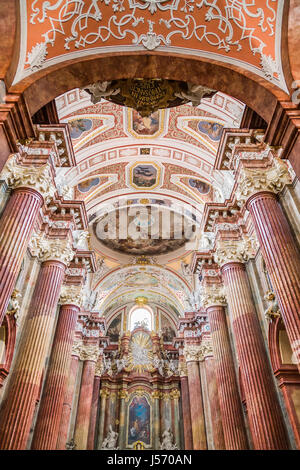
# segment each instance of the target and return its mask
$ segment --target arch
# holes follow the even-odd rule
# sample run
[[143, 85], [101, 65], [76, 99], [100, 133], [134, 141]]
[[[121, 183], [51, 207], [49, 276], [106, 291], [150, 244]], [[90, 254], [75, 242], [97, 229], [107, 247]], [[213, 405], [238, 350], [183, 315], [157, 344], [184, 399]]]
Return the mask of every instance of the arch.
[[154, 315], [152, 309], [147, 305], [134, 305], [129, 312], [128, 319], [128, 329], [132, 332], [135, 328], [135, 324], [138, 322], [145, 322], [145, 323], [150, 331], [154, 329]]
[[0, 360], [4, 361], [0, 365], [0, 387], [2, 387], [5, 379], [8, 376], [10, 369], [13, 357], [16, 339], [16, 321], [13, 315], [7, 314], [4, 318], [2, 325], [2, 328], [4, 328], [4, 335], [5, 347], [4, 353], [0, 359]]
[[84, 58], [78, 62], [69, 64], [65, 62], [55, 67], [50, 67], [44, 71], [35, 73], [26, 80], [15, 85], [9, 89], [10, 93], [24, 93], [31, 116], [43, 106], [58, 96], [74, 88], [81, 88], [91, 83], [98, 81], [126, 78], [162, 78], [186, 81], [202, 85], [209, 83], [211, 88], [216, 89], [236, 98], [243, 102], [253, 109], [268, 122], [271, 118], [278, 100], [289, 100], [288, 95], [278, 88], [271, 85], [264, 79], [254, 76], [242, 69], [227, 67], [215, 61], [198, 60], [184, 57], [160, 54], [137, 53], [129, 55], [116, 55], [93, 58]]

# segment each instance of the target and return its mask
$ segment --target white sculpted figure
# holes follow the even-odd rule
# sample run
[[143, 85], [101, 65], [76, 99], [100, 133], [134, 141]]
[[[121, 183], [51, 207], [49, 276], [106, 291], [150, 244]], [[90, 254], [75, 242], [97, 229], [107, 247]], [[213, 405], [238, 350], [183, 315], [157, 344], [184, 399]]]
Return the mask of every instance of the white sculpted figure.
[[120, 88], [113, 88], [111, 85], [112, 81], [106, 81], [102, 82], [97, 82], [86, 87], [84, 90], [90, 94], [92, 103], [95, 104], [99, 102], [102, 98], [107, 99], [109, 99], [109, 97], [117, 94], [120, 93]]
[[179, 450], [175, 442], [173, 445], [173, 438], [174, 440], [173, 434], [170, 429], [169, 427], [168, 429], [163, 432], [162, 437], [163, 439], [161, 444], [160, 442], [160, 450]]
[[217, 92], [216, 91], [206, 87], [205, 86], [197, 85], [191, 83], [187, 83], [188, 88], [187, 92], [181, 91], [179, 93], [175, 93], [175, 97], [176, 96], [184, 100], [185, 103], [191, 102], [194, 107], [200, 105], [201, 99], [204, 97], [209, 97], [213, 94]]
[[164, 376], [164, 361], [165, 360], [161, 359], [156, 355], [153, 360], [153, 366], [159, 371], [160, 375]]
[[118, 450], [118, 447], [116, 447], [118, 437], [118, 433], [113, 431], [111, 424], [109, 427], [109, 431], [106, 438], [103, 440], [102, 444], [101, 449], [105, 449]]

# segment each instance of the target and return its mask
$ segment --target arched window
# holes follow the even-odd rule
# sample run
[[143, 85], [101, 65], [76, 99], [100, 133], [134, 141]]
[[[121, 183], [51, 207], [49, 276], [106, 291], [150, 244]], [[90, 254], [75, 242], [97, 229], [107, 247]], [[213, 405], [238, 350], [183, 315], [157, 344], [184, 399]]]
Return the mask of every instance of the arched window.
[[153, 313], [149, 306], [136, 306], [131, 310], [129, 320], [129, 327], [130, 331], [132, 331], [136, 328], [140, 326], [141, 326], [149, 330], [153, 330]]

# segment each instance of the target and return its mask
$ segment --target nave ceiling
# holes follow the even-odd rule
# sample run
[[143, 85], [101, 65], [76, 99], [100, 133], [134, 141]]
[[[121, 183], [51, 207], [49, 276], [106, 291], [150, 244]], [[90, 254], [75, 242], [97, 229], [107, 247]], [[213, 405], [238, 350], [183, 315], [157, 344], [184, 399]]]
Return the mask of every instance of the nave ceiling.
[[[174, 311], [180, 316], [186, 311], [193, 308], [190, 301], [195, 280], [187, 268], [194, 250], [200, 247], [209, 247], [209, 239], [201, 237], [201, 222], [205, 202], [224, 201], [231, 191], [232, 183], [229, 172], [215, 171], [213, 167], [223, 127], [239, 127], [245, 104], [220, 92], [209, 98], [202, 99], [200, 105], [194, 107], [191, 103], [157, 111], [143, 118], [133, 109], [104, 100], [93, 105], [90, 95], [83, 90], [74, 89], [58, 97], [56, 103], [60, 122], [68, 125], [75, 153], [76, 166], [69, 169], [59, 169], [57, 178], [66, 196], [85, 201], [89, 223], [89, 239], [78, 241], [95, 250], [97, 258], [98, 269], [93, 279], [92, 289], [98, 293], [94, 300], [95, 306], [103, 312], [133, 302], [140, 296]], [[153, 209], [162, 211], [156, 239], [136, 240], [119, 238], [104, 240], [98, 234], [98, 225], [108, 214], [116, 214], [118, 222], [120, 211], [126, 210], [129, 215], [131, 208], [147, 212], [150, 222]], [[169, 212], [172, 221], [179, 210], [183, 221], [192, 225], [194, 231], [189, 239], [181, 237], [175, 239], [171, 223], [171, 233], [169, 239], [163, 238], [161, 222]], [[134, 211], [133, 216], [128, 216], [128, 223], [143, 226], [143, 217]]]

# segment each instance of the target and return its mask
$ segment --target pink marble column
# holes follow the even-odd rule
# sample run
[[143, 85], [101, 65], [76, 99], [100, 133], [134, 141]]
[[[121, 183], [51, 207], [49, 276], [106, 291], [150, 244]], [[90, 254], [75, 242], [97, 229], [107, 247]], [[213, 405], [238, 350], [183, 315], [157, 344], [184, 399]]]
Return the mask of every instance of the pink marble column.
[[209, 401], [211, 414], [212, 430], [214, 446], [215, 450], [225, 450], [225, 445], [224, 436], [221, 416], [219, 400], [217, 383], [216, 379], [214, 358], [211, 356], [205, 356], [205, 369], [207, 384]]
[[59, 429], [56, 450], [65, 450], [68, 439], [68, 433], [69, 429], [72, 406], [75, 387], [79, 363], [79, 359], [78, 355], [74, 353], [71, 357], [71, 362], [68, 374], [68, 381], [66, 391], [64, 397], [61, 416]]
[[207, 312], [211, 328], [211, 335], [214, 354], [215, 371], [217, 382], [220, 407], [220, 413], [222, 420], [225, 444], [225, 448], [229, 450], [240, 450], [248, 448], [247, 437], [239, 391], [234, 365], [232, 353], [227, 326], [225, 311], [223, 305], [212, 305], [207, 308]]
[[13, 289], [31, 236], [36, 218], [43, 203], [43, 197], [37, 190], [25, 187], [21, 187], [13, 190], [6, 206], [0, 220], [0, 325], [2, 324]]
[[183, 419], [184, 437], [184, 450], [193, 450], [193, 441], [192, 430], [191, 415], [190, 402], [189, 395], [188, 380], [187, 376], [182, 375], [180, 378], [181, 388], [181, 399]]
[[205, 424], [205, 418], [204, 414], [201, 384], [199, 366], [198, 360], [192, 357], [196, 355], [194, 350], [190, 350], [186, 359], [187, 363], [189, 395], [190, 399], [192, 428], [193, 444], [193, 450], [207, 450], [207, 444]]
[[[71, 352], [77, 318], [80, 307], [78, 305], [66, 304], [61, 306], [53, 344], [51, 356], [45, 384], [42, 396], [32, 443], [32, 449], [43, 450], [52, 450], [56, 448], [58, 436], [61, 415], [63, 406], [64, 394], [65, 393], [71, 358]], [[76, 288], [80, 291], [80, 286], [74, 286]]]
[[95, 448], [95, 439], [96, 425], [97, 419], [98, 409], [100, 398], [100, 383], [101, 381], [100, 376], [96, 375], [94, 379], [94, 383], [92, 399], [91, 411], [89, 429], [88, 436], [87, 449], [90, 450], [94, 450]]
[[290, 448], [282, 414], [276, 393], [258, 319], [255, 310], [245, 266], [242, 262], [228, 262], [222, 266], [221, 272], [231, 316], [231, 320], [242, 377], [247, 406], [249, 423], [254, 449], [270, 450]]
[[258, 238], [262, 252], [271, 281], [280, 309], [280, 310], [296, 361], [299, 370], [300, 372], [300, 259], [300, 254], [295, 237], [292, 233], [287, 219], [275, 194], [271, 192], [266, 191], [256, 193], [249, 198], [247, 202], [247, 208], [252, 216]]
[[58, 300], [66, 266], [63, 262], [50, 260], [42, 263], [40, 271], [29, 309], [29, 315], [24, 326], [21, 342], [13, 369], [0, 410], [0, 449], [25, 449], [32, 421], [35, 405], [38, 395], [46, 357], [51, 337]]
[[80, 392], [76, 419], [74, 439], [77, 447], [75, 448], [78, 450], [86, 450], [88, 441], [88, 435], [91, 413], [92, 402], [95, 370], [95, 366], [96, 358], [93, 360], [85, 360], [83, 364], [83, 368], [82, 375]]

